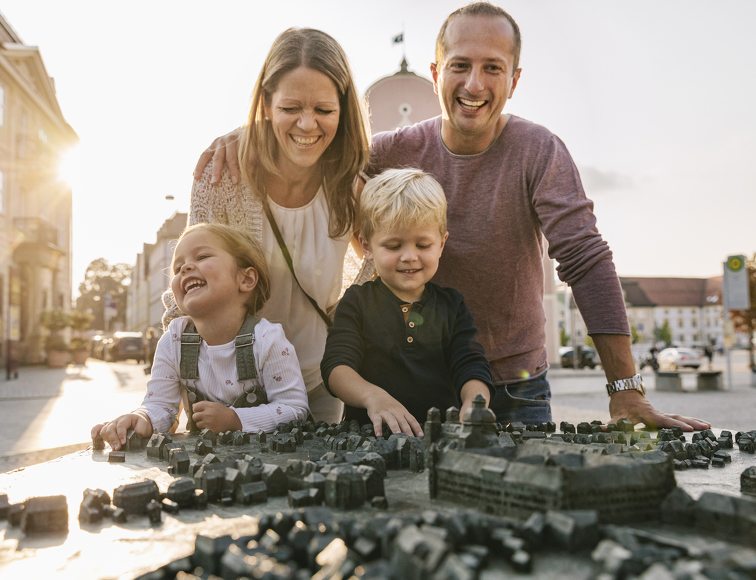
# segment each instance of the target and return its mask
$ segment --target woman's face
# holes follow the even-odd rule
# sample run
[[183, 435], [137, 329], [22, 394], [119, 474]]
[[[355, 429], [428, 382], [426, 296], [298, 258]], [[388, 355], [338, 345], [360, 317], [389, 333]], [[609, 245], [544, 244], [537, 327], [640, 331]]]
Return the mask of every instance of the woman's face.
[[329, 77], [318, 71], [304, 67], [300, 67], [284, 75], [265, 107], [265, 113], [270, 122], [279, 146], [276, 162], [279, 170], [284, 170], [288, 167], [309, 168], [316, 164], [335, 136], [338, 128], [340, 115], [339, 97], [336, 85]]

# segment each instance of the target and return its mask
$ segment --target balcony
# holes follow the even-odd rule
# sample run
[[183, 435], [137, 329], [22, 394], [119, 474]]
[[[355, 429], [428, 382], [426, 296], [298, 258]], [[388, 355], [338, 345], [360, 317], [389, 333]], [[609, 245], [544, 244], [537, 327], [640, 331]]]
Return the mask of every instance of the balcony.
[[58, 237], [57, 229], [41, 218], [35, 217], [24, 217], [22, 218], [14, 218], [14, 227], [17, 233], [17, 240], [18, 244], [14, 250], [13, 256], [14, 262], [18, 265], [28, 265], [52, 269], [56, 269], [60, 258], [66, 255], [66, 251], [57, 245]]

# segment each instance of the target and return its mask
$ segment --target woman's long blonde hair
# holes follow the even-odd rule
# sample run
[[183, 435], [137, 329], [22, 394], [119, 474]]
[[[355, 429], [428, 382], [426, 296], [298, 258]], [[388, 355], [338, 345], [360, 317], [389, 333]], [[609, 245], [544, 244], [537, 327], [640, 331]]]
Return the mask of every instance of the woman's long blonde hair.
[[[320, 160], [323, 176], [323, 183], [329, 210], [329, 237], [336, 238], [352, 231], [356, 216], [354, 186], [356, 178], [366, 165], [369, 157], [370, 129], [363, 102], [358, 96], [348, 59], [340, 45], [329, 35], [319, 30], [307, 28], [290, 28], [278, 36], [272, 46], [257, 80], [252, 96], [252, 103], [246, 128], [240, 140], [239, 163], [243, 178], [254, 192], [266, 203], [265, 183], [268, 176], [278, 174], [275, 162], [278, 144], [270, 123], [265, 122], [264, 104], [269, 102], [284, 75], [300, 67], [304, 67], [323, 73], [333, 81], [339, 93], [340, 119], [336, 135]], [[250, 151], [254, 151], [258, 160], [257, 166], [251, 169], [248, 162]]]

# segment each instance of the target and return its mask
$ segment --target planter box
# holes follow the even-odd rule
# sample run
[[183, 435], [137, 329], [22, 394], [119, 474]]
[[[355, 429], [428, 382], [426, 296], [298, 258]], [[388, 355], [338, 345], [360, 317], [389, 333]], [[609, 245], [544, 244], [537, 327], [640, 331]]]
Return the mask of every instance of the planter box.
[[700, 371], [697, 376], [697, 390], [701, 391], [724, 390], [723, 381], [723, 373], [720, 371]]
[[72, 357], [74, 364], [81, 365], [85, 364], [89, 354], [88, 350], [73, 350], [72, 353]]
[[679, 372], [675, 371], [671, 371], [669, 372], [657, 372], [655, 376], [655, 381], [656, 385], [655, 387], [656, 391], [671, 392], [678, 392], [682, 391], [682, 383]]
[[68, 351], [62, 350], [51, 350], [47, 352], [47, 365], [52, 368], [62, 368], [68, 365], [68, 361], [69, 355]]

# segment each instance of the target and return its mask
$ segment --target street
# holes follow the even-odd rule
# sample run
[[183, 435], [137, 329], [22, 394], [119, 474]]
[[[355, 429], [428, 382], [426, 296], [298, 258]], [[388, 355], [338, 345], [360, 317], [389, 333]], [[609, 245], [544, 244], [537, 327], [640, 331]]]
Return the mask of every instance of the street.
[[[90, 358], [85, 365], [70, 365], [64, 369], [51, 369], [43, 367], [21, 367], [18, 380], [0, 381], [0, 472], [43, 462], [86, 447], [90, 442], [90, 430], [93, 425], [133, 410], [142, 402], [148, 377], [143, 374], [143, 366], [133, 361], [109, 363]], [[642, 372], [651, 403], [661, 411], [696, 417], [709, 421], [716, 427], [734, 430], [751, 430], [756, 428], [756, 388], [752, 388], [747, 353], [741, 350], [732, 352], [733, 388], [722, 391], [696, 392], [696, 374], [692, 371], [682, 371], [683, 392], [656, 392], [654, 373], [647, 369]], [[547, 374], [553, 393], [552, 406], [554, 421], [576, 422], [597, 420], [608, 421], [609, 417], [603, 370], [551, 369]], [[717, 356], [714, 360], [714, 370], [725, 370], [725, 357]]]

